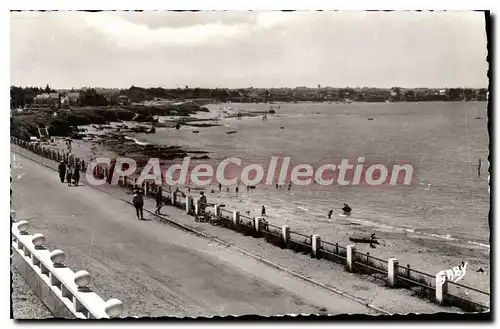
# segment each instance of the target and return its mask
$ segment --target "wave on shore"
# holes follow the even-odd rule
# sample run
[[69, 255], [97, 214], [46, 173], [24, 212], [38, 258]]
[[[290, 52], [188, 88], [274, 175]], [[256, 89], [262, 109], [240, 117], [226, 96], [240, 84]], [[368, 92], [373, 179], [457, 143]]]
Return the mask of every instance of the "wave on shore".
[[412, 228], [401, 228], [385, 225], [378, 223], [365, 219], [358, 219], [350, 217], [344, 215], [340, 217], [345, 217], [347, 221], [358, 223], [362, 225], [372, 226], [391, 230], [409, 233], [417, 235], [422, 235], [449, 241], [455, 241], [468, 244], [474, 245], [485, 248], [490, 249], [490, 245], [482, 243], [476, 241], [472, 241], [468, 240], [469, 241], [460, 240], [456, 238], [449, 234], [440, 234], [425, 232], [417, 230], [417, 232]]
[[142, 142], [135, 138], [127, 136], [125, 136], [123, 137], [127, 140], [130, 140], [134, 142], [136, 144], [142, 146], [146, 146], [150, 144], [151, 143], [143, 142]]

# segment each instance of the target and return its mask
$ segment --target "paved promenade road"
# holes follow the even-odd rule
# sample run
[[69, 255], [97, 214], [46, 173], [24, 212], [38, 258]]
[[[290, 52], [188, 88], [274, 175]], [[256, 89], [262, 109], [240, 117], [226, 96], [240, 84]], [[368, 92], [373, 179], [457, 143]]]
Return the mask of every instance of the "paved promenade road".
[[307, 314], [373, 313], [367, 307], [313, 285], [263, 264], [232, 249], [157, 221], [138, 221], [130, 205], [88, 186], [69, 187], [65, 184], [60, 183], [56, 172], [16, 154], [16, 165], [21, 167], [13, 170], [22, 178], [13, 177], [13, 207], [17, 212], [17, 219], [30, 221], [30, 233], [43, 233], [51, 250], [57, 248], [65, 251], [68, 265], [73, 271], [88, 270], [92, 277], [91, 287], [104, 299], [117, 298], [124, 302], [126, 316], [199, 316], [256, 314], [262, 315]]

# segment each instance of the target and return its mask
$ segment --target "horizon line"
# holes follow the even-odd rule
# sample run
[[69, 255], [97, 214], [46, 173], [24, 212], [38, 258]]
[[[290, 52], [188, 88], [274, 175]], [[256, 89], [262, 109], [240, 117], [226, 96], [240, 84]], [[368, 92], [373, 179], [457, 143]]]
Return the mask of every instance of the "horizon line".
[[[230, 90], [241, 89], [295, 89], [299, 88], [320, 89], [324, 89], [328, 88], [335, 89], [391, 89], [395, 88], [406, 89], [489, 89], [489, 85], [481, 87], [461, 86], [450, 86], [428, 87], [417, 86], [413, 87], [405, 87], [396, 85], [389, 87], [363, 86], [345, 86], [341, 87], [329, 86], [322, 86], [319, 88], [316, 86], [299, 86], [291, 87], [287, 86], [259, 87], [252, 86], [242, 87], [205, 87], [197, 86], [193, 87], [188, 85], [188, 89], [207, 89], [211, 90], [220, 89], [226, 89]], [[47, 84], [51, 89], [58, 90], [69, 90], [73, 89], [78, 90], [85, 89], [116, 89], [125, 90], [133, 87], [145, 89], [153, 89], [157, 88], [168, 89], [179, 89], [183, 90], [187, 88], [179, 86], [174, 87], [156, 86], [151, 86], [143, 87], [145, 86], [132, 85], [128, 87], [110, 87], [92, 86], [70, 87], [54, 87], [46, 83], [45, 86], [29, 85], [19, 85], [11, 84], [10, 87], [33, 88], [45, 88]]]

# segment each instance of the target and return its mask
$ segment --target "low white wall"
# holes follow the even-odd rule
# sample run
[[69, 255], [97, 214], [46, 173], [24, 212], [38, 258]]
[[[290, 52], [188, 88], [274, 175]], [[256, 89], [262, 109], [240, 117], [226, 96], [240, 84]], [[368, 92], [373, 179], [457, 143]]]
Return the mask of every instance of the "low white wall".
[[87, 319], [116, 318], [122, 315], [124, 308], [122, 302], [116, 299], [105, 301], [88, 287], [91, 279], [89, 273], [85, 271], [74, 272], [65, 266], [65, 253], [60, 250], [49, 251], [44, 247], [45, 237], [41, 234], [30, 234], [28, 230], [29, 222], [21, 221], [12, 223], [12, 263], [33, 291], [47, 307], [52, 314], [56, 317]]

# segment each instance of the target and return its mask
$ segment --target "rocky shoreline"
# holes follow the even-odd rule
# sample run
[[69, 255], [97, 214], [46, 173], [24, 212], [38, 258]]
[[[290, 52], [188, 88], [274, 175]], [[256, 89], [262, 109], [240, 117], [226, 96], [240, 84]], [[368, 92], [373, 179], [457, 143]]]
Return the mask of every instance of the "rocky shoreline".
[[154, 122], [153, 116], [172, 116], [187, 117], [198, 112], [210, 112], [207, 108], [199, 106], [193, 103], [186, 103], [177, 105], [154, 106], [132, 105], [116, 107], [81, 107], [66, 109], [55, 110], [48, 108], [36, 110], [24, 110], [15, 112], [11, 112], [10, 125], [11, 123], [11, 135], [24, 140], [29, 140], [30, 136], [39, 136], [38, 128], [47, 126], [50, 136], [67, 137], [78, 136], [79, 126], [95, 124], [100, 125], [108, 125], [113, 122], [133, 121], [136, 122]]

